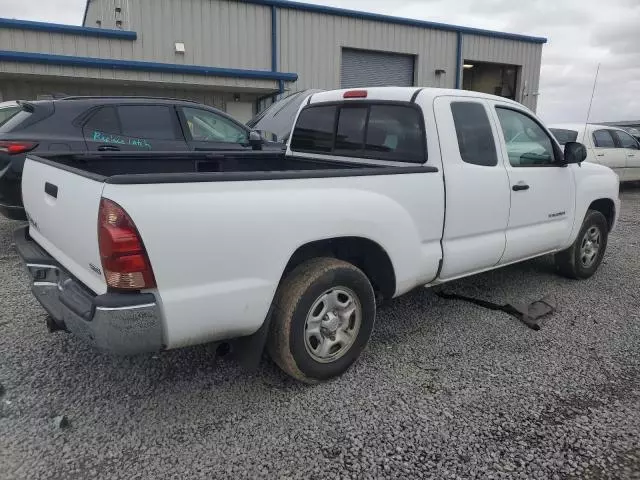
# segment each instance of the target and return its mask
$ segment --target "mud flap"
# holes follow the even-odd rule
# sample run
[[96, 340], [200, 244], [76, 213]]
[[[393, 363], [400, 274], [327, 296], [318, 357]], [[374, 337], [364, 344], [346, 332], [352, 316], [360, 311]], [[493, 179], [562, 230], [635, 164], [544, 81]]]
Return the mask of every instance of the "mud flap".
[[271, 322], [273, 306], [269, 309], [266, 319], [258, 331], [251, 335], [238, 338], [231, 342], [232, 358], [236, 360], [242, 367], [249, 371], [254, 371], [258, 368], [264, 352]]
[[439, 291], [435, 294], [444, 299], [465, 301], [495, 311], [502, 311], [516, 318], [521, 321], [528, 327], [536, 331], [540, 330], [541, 327], [539, 323], [540, 319], [555, 312], [557, 307], [556, 299], [554, 295], [548, 295], [531, 303], [517, 302], [502, 305], [491, 302], [462, 295]]

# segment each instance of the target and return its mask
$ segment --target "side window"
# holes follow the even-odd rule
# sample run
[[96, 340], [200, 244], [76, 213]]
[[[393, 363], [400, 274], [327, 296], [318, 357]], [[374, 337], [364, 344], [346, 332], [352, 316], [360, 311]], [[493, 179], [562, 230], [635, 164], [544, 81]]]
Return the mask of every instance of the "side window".
[[366, 158], [416, 163], [425, 163], [426, 157], [425, 134], [420, 111], [416, 108], [399, 105], [380, 105], [372, 104], [370, 109], [364, 153]]
[[130, 137], [146, 139], [171, 140], [176, 140], [177, 138], [174, 120], [175, 113], [172, 107], [161, 105], [124, 105], [118, 107], [118, 111], [123, 135]]
[[453, 102], [451, 106], [458, 142], [461, 157], [464, 162], [476, 165], [485, 166], [496, 166], [498, 162], [493, 132], [484, 106], [482, 104], [473, 102]]
[[291, 141], [291, 150], [321, 153], [329, 153], [333, 150], [334, 138], [334, 131], [336, 110], [335, 106], [306, 107], [299, 115]]
[[622, 148], [638, 150], [640, 148], [637, 141], [630, 135], [622, 131], [614, 130], [613, 133], [617, 138]]
[[248, 134], [246, 129], [223, 117], [207, 110], [186, 107], [182, 109], [188, 126], [191, 137], [194, 141], [205, 141], [244, 144], [248, 142]]
[[365, 137], [365, 129], [368, 111], [368, 107], [344, 107], [339, 110], [338, 123], [335, 144], [335, 149], [336, 153], [341, 152], [350, 153], [348, 152], [362, 151]]
[[91, 136], [95, 132], [115, 134], [122, 134], [117, 113], [115, 107], [109, 106], [107, 107], [103, 107], [97, 110], [89, 119], [84, 128], [84, 132], [85, 136]]
[[614, 148], [616, 147], [615, 143], [611, 134], [608, 130], [598, 130], [593, 132], [593, 138], [595, 147], [602, 148]]
[[508, 108], [496, 107], [497, 112], [503, 133], [510, 164], [515, 167], [525, 167], [546, 166], [554, 164], [555, 158], [552, 140], [539, 124], [526, 114]]

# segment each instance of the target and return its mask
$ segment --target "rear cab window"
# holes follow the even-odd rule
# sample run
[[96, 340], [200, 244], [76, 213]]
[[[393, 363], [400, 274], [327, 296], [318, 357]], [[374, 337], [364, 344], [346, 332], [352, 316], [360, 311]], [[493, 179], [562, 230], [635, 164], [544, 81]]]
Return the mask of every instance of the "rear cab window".
[[292, 151], [321, 154], [332, 154], [366, 159], [413, 163], [423, 163], [427, 160], [426, 137], [422, 113], [417, 105], [401, 102], [356, 101], [347, 103], [329, 104], [319, 104], [307, 106], [301, 111], [292, 136], [290, 147]]

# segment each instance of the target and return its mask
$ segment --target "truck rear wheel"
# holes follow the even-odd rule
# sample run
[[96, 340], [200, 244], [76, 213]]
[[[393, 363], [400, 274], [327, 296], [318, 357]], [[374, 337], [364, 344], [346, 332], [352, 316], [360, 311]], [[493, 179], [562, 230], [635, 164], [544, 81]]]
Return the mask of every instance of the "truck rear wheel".
[[575, 279], [585, 279], [591, 277], [597, 270], [603, 259], [607, 244], [609, 230], [607, 220], [601, 212], [594, 210], [589, 210], [586, 215], [579, 233], [573, 245], [568, 249], [558, 253], [555, 257], [556, 264], [562, 275]]
[[267, 347], [272, 358], [284, 372], [301, 381], [311, 383], [329, 379], [345, 372], [358, 357], [367, 344], [373, 328], [376, 311], [374, 291], [366, 275], [352, 264], [332, 258], [317, 258], [301, 264], [285, 277], [276, 295]]

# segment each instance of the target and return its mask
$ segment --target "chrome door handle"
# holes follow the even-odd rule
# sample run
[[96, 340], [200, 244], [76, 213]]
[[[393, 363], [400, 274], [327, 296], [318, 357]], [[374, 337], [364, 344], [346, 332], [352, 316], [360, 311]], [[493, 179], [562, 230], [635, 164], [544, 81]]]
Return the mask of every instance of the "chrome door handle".
[[603, 157], [606, 155], [604, 154], [597, 154], [598, 157]]
[[635, 154], [628, 154], [628, 157], [635, 157]]

